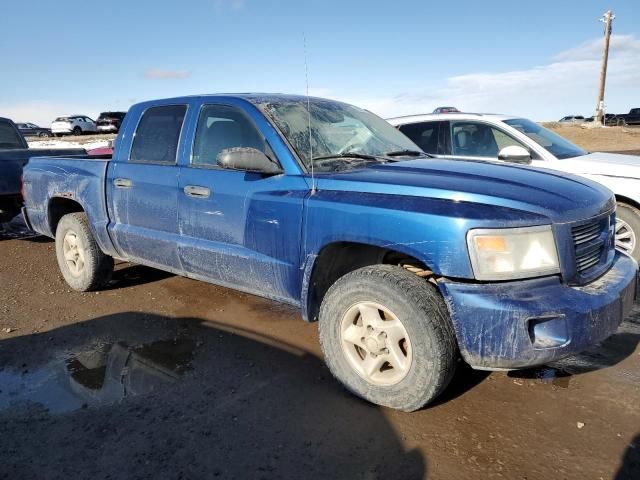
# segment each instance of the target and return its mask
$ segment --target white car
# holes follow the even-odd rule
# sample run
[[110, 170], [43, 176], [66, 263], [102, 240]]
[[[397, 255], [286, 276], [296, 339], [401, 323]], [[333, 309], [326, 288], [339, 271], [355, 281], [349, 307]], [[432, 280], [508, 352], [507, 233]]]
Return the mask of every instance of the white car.
[[51, 130], [54, 135], [59, 136], [66, 134], [81, 135], [88, 132], [97, 132], [96, 123], [90, 118], [84, 115], [65, 115], [55, 119], [51, 125]]
[[613, 191], [617, 200], [616, 247], [640, 261], [640, 156], [585, 151], [559, 135], [530, 120], [507, 115], [485, 114], [452, 113], [448, 114], [429, 114], [400, 117], [388, 119], [390, 123], [398, 128], [424, 151], [437, 157], [511, 162], [547, 168], [582, 176], [599, 182]]

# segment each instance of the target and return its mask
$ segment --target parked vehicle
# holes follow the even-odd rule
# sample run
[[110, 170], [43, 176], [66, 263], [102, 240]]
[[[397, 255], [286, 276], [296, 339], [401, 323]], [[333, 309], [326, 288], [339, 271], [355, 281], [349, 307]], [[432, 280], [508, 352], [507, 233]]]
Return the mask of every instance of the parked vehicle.
[[618, 114], [612, 119], [612, 123], [614, 123], [619, 126], [630, 125], [640, 125], [640, 108], [632, 108], [628, 114]]
[[59, 150], [47, 149], [30, 149], [25, 139], [12, 121], [6, 118], [0, 118], [0, 223], [7, 222], [19, 213], [22, 205], [21, 184], [21, 178], [23, 167], [31, 157], [38, 155], [71, 155], [77, 153], [86, 153], [81, 149], [63, 149]]
[[35, 124], [31, 123], [17, 123], [16, 125], [21, 134], [26, 137], [28, 136], [41, 137], [52, 137], [53, 135], [50, 129], [41, 127]]
[[585, 151], [559, 135], [530, 120], [506, 115], [478, 114], [432, 115], [426, 114], [389, 119], [390, 123], [398, 128], [428, 153], [438, 157], [523, 163], [578, 175], [600, 182], [614, 192], [617, 202], [616, 247], [640, 261], [640, 157], [627, 155]]
[[95, 122], [87, 116], [81, 115], [66, 115], [56, 118], [51, 125], [51, 130], [54, 135], [59, 136], [66, 134], [81, 135], [85, 133], [97, 132], [97, 127]]
[[[604, 117], [604, 123], [607, 125], [611, 125], [611, 121], [617, 116], [615, 114], [607, 113], [606, 113]], [[592, 116], [585, 118], [584, 123], [590, 123], [595, 121], [595, 116]]]
[[578, 116], [566, 116], [560, 119], [558, 123], [584, 123], [586, 120], [584, 116]]
[[439, 107], [435, 109], [432, 113], [436, 114], [447, 113], [456, 113], [460, 112], [457, 108], [453, 107], [448, 107], [444, 106], [446, 107]]
[[98, 132], [117, 133], [126, 114], [126, 112], [102, 112], [96, 122]]
[[637, 262], [614, 249], [615, 199], [610, 191], [594, 181], [528, 168], [473, 161], [428, 158], [404, 135], [368, 111], [330, 100], [283, 95], [247, 94], [182, 97], [141, 103], [132, 107], [123, 123], [111, 158], [32, 159], [24, 171], [25, 217], [36, 231], [55, 238], [58, 263], [68, 285], [82, 292], [107, 285], [117, 257], [299, 306], [306, 320], [319, 320], [321, 346], [331, 372], [351, 391], [374, 403], [409, 411], [422, 407], [445, 389], [454, 372], [459, 354], [476, 369], [511, 369], [540, 364], [580, 351], [612, 334], [632, 306], [635, 294]]

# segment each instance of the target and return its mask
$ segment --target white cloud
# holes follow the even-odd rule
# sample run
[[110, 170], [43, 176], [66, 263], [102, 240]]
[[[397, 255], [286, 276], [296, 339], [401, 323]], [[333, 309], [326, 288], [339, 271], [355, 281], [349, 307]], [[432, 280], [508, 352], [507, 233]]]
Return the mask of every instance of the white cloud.
[[[529, 117], [539, 120], [552, 120], [570, 114], [592, 114], [595, 109], [600, 70], [602, 39], [595, 39], [579, 46], [559, 53], [547, 64], [526, 69], [501, 72], [477, 72], [447, 78], [445, 86], [432, 92], [416, 91], [407, 91], [376, 97], [368, 95], [341, 96], [345, 100], [367, 108], [385, 117], [428, 112], [439, 106], [452, 105], [467, 111], [510, 113]], [[611, 112], [626, 111], [640, 102], [637, 88], [640, 83], [640, 41], [631, 35], [612, 36], [607, 79], [606, 102]]]
[[172, 79], [182, 79], [187, 78], [191, 76], [191, 72], [184, 70], [171, 70], [156, 68], [150, 68], [144, 71], [145, 78], [150, 79], [159, 79], [163, 80]]

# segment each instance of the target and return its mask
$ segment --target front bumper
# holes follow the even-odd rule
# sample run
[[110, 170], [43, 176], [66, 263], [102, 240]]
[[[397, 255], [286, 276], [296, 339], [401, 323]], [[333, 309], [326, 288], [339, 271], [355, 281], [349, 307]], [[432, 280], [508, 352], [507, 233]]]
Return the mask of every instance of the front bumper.
[[620, 323], [632, 308], [636, 295], [638, 265], [633, 259], [617, 251], [612, 267], [602, 276], [589, 284], [577, 287], [571, 287], [562, 283], [558, 277], [488, 284], [484, 283], [459, 283], [444, 280], [439, 285], [448, 305], [461, 353], [465, 361], [473, 367], [480, 369], [518, 369], [546, 363], [581, 351], [605, 339], [615, 332]]

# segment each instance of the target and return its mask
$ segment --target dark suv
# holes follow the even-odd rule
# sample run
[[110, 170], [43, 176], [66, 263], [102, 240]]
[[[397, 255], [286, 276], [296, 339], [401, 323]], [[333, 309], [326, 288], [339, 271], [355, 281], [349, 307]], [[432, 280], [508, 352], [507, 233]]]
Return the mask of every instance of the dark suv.
[[102, 112], [96, 122], [98, 132], [110, 132], [117, 133], [124, 118], [127, 112]]

